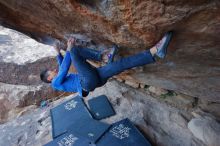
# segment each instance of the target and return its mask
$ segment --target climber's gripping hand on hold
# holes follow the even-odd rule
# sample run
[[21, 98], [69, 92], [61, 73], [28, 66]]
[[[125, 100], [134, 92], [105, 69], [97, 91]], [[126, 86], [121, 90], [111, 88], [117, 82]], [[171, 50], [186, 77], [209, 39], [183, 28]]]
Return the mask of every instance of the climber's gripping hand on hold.
[[71, 50], [74, 46], [76, 42], [76, 38], [72, 37], [70, 37], [67, 42], [67, 51], [71, 51]]
[[62, 54], [60, 53], [61, 49], [61, 45], [60, 41], [56, 41], [53, 45], [54, 49], [55, 50], [57, 55]]

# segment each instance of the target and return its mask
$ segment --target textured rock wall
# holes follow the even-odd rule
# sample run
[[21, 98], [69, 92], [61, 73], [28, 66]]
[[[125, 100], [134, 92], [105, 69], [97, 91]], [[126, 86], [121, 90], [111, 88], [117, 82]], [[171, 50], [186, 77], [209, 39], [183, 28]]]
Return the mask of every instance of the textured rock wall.
[[30, 85], [36, 85], [42, 83], [42, 82], [39, 77], [40, 72], [46, 68], [50, 68], [52, 64], [53, 65], [55, 69], [57, 67], [56, 62], [57, 61], [53, 58], [49, 58], [48, 57], [41, 59], [33, 63], [27, 63], [24, 65], [18, 65], [14, 63], [0, 62], [0, 67], [1, 65], [0, 72], [0, 82], [11, 84]]
[[144, 73], [141, 73], [137, 78], [142, 80], [147, 84], [158, 86], [168, 89], [179, 91], [196, 97], [203, 98], [213, 101], [219, 101], [220, 88], [220, 77], [219, 73], [220, 65], [219, 61], [220, 51], [219, 49], [220, 45], [219, 39], [220, 27], [220, 4], [219, 0], [184, 0], [180, 1], [176, 0], [114, 0], [110, 1], [104, 0], [94, 0], [90, 1], [84, 0], [42, 0], [44, 1], [34, 0], [30, 1], [24, 0], [0, 0], [0, 21], [2, 25], [13, 28], [25, 33], [39, 41], [45, 43], [51, 43], [51, 39], [48, 39], [49, 36], [63, 40], [69, 34], [82, 34], [94, 40], [97, 44], [101, 43], [107, 45], [115, 43], [121, 46], [121, 54], [125, 55], [135, 53], [153, 45], [165, 32], [171, 29], [175, 31], [174, 38], [169, 49], [170, 51], [167, 60], [145, 68]]

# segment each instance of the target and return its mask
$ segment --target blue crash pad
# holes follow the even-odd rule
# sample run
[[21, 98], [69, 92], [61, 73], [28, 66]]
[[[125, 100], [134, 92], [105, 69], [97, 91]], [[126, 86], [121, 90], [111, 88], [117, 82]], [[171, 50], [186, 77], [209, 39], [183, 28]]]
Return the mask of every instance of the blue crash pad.
[[90, 142], [86, 139], [82, 137], [77, 136], [70, 132], [68, 132], [56, 138], [52, 141], [45, 145], [43, 146], [90, 146]]
[[89, 140], [93, 143], [96, 143], [97, 139], [98, 141], [110, 127], [110, 125], [99, 121], [97, 121], [93, 119], [88, 120], [84, 118], [77, 121], [74, 121], [73, 125], [71, 125], [68, 129], [70, 132], [88, 139]]
[[115, 115], [115, 112], [111, 105], [111, 104], [108, 99], [105, 95], [100, 95], [102, 96], [99, 96], [95, 98], [89, 100], [88, 102], [89, 108], [91, 113], [94, 118], [95, 119], [99, 120]]
[[123, 120], [118, 122], [112, 125], [108, 132], [106, 132], [104, 136], [97, 142], [97, 146], [152, 146], [132, 123], [129, 119], [125, 119]]
[[[52, 129], [52, 134], [53, 138], [55, 138], [60, 135], [66, 132], [67, 132], [67, 128], [71, 125], [76, 121], [81, 122], [79, 121], [83, 119], [90, 120], [92, 119], [92, 117], [87, 109], [83, 100], [80, 96], [77, 96], [63, 103], [52, 109], [51, 110]], [[85, 122], [84, 124], [86, 124]]]

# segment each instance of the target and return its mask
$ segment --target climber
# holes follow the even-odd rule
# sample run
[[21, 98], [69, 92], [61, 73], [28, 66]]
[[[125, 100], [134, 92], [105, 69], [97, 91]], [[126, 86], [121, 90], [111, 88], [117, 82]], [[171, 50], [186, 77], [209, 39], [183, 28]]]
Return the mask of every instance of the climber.
[[[103, 52], [91, 49], [78, 47], [75, 46], [75, 38], [70, 38], [67, 43], [67, 50], [64, 59], [60, 52], [60, 49], [58, 45], [54, 46], [57, 52], [57, 59], [59, 66], [59, 70], [44, 70], [40, 76], [42, 81], [47, 83], [51, 83], [52, 88], [62, 91], [69, 92], [78, 92], [80, 96], [84, 97], [88, 95], [90, 91], [92, 91], [96, 88], [101, 86], [105, 84], [109, 78], [122, 72], [126, 70], [134, 67], [141, 66], [155, 62], [154, 56], [157, 56], [162, 59], [166, 56], [168, 45], [170, 41], [172, 36], [172, 32], [167, 32], [161, 40], [154, 46], [150, 49], [142, 52], [141, 53], [114, 61], [114, 56], [118, 49], [116, 45], [112, 47], [109, 51], [103, 51]], [[94, 67], [85, 60], [89, 60], [100, 61], [104, 60], [104, 61], [109, 62], [104, 66], [97, 68]], [[78, 73], [68, 73], [71, 63], [72, 62]]]

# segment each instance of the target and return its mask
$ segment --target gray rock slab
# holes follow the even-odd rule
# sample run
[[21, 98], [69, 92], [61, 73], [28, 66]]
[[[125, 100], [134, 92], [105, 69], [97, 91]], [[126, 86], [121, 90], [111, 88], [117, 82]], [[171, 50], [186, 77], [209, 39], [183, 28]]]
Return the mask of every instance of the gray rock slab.
[[219, 146], [220, 142], [220, 123], [219, 123], [213, 119], [204, 117], [199, 117], [201, 118], [194, 118], [188, 123], [188, 127], [195, 137], [196, 137], [202, 141], [207, 145], [212, 146]]
[[2, 62], [13, 63], [21, 65], [23, 65], [27, 63], [31, 63], [37, 61], [37, 60], [42, 58], [55, 56], [55, 50], [53, 50], [51, 46], [45, 45], [37, 42], [31, 38], [21, 33], [11, 29], [5, 28], [1, 26], [0, 27], [0, 61]]

